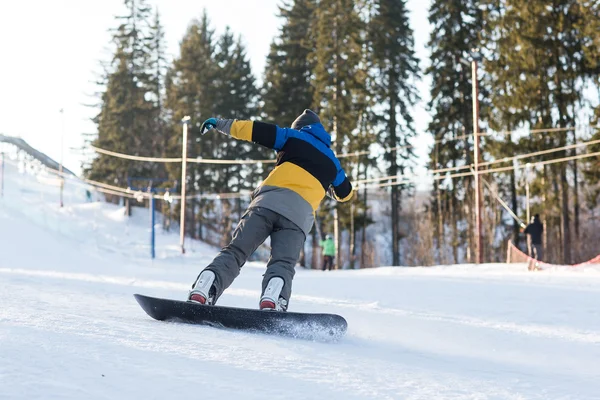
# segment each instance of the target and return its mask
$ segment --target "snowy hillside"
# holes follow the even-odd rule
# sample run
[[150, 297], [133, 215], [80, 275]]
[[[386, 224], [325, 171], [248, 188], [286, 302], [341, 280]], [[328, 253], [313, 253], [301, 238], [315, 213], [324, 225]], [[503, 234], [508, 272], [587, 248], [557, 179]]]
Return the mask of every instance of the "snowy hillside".
[[[298, 269], [290, 309], [299, 312], [331, 312], [343, 315], [349, 323], [348, 335], [338, 343], [323, 343], [154, 321], [143, 312], [132, 297], [133, 292], [183, 300], [197, 273], [208, 263], [217, 250], [198, 243], [189, 243], [190, 252], [183, 257], [177, 253], [178, 234], [161, 232], [157, 238], [157, 261], [149, 261], [147, 216], [143, 210], [127, 220], [119, 207], [102, 203], [86, 203], [84, 189], [67, 185], [66, 208], [58, 208], [57, 190], [48, 179], [19, 173], [14, 167], [7, 168], [4, 197], [0, 199], [0, 399], [371, 399], [600, 399], [600, 268], [527, 272], [524, 265], [453, 266], [429, 268], [382, 268], [359, 271], [322, 272]], [[257, 307], [263, 264], [250, 263], [222, 298], [221, 305]]]

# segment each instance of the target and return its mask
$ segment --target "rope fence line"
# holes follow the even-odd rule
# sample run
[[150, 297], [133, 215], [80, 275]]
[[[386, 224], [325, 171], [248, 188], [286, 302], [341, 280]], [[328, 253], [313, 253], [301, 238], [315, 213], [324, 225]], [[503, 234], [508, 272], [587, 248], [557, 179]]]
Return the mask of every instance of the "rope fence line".
[[[529, 163], [530, 166], [542, 165], [546, 165], [575, 160], [583, 159], [593, 157], [600, 156], [600, 150], [599, 152], [589, 153], [555, 159], [548, 160]], [[485, 170], [479, 170], [479, 175], [484, 174], [501, 172], [505, 172], [511, 170], [523, 169], [527, 167], [527, 163], [526, 165], [519, 165], [507, 167], [503, 167]]]
[[[130, 155], [107, 150], [91, 145], [90, 145], [96, 152], [114, 157], [136, 161], [167, 163], [180, 163], [184, 160], [181, 157], [177, 158], [153, 157], [146, 157]], [[234, 165], [241, 164], [255, 164], [264, 163], [268, 164], [277, 162], [273, 159], [257, 160], [226, 160], [214, 159], [192, 158], [186, 158], [186, 162], [190, 163], [205, 164], [230, 164]]]
[[[403, 176], [387, 177], [393, 179], [404, 178], [404, 180], [373, 185], [361, 186], [362, 181], [353, 182], [356, 190], [373, 189], [412, 183], [420, 177], [414, 176]], [[252, 192], [234, 192], [232, 193], [221, 193], [199, 194], [186, 196], [186, 199], [226, 199], [241, 198], [249, 196]], [[578, 159], [583, 159], [596, 156], [600, 156], [600, 152], [590, 153], [531, 163], [528, 162], [529, 166], [544, 165], [570, 161]], [[95, 186], [99, 186], [103, 188], [127, 194], [131, 194], [131, 190], [83, 178], [78, 178], [83, 181]], [[483, 170], [478, 171], [480, 175], [527, 168], [527, 165], [520, 165]], [[454, 173], [456, 174], [434, 176], [432, 180], [441, 180], [469, 176], [473, 176], [473, 172]], [[148, 198], [152, 196], [146, 192], [137, 192]], [[173, 195], [172, 199], [181, 199], [181, 196]], [[153, 198], [163, 199], [163, 197], [155, 194]], [[61, 173], [58, 171], [54, 170], [57, 175]]]
[[364, 190], [374, 189], [387, 187], [405, 184], [415, 183], [413, 179], [406, 179], [404, 180], [385, 183], [379, 184], [365, 185], [357, 184], [355, 187], [353, 182], [354, 189], [355, 191]]
[[[573, 131], [586, 126], [574, 126], [576, 127], [556, 128], [547, 128], [531, 129], [527, 131], [529, 134], [540, 133], [547, 133], [564, 132]], [[502, 135], [506, 136], [515, 133], [521, 133], [521, 130], [513, 130], [511, 131], [502, 131], [494, 132], [494, 134]], [[488, 135], [484, 135], [480, 134], [480, 136], [490, 136]]]
[[[547, 132], [550, 133], [555, 132], [576, 130], [579, 127], [574, 127], [570, 128], [557, 128], [535, 129], [526, 132], [530, 134]], [[473, 137], [473, 134], [464, 134], [448, 139], [438, 139], [433, 141], [432, 144], [443, 144]], [[517, 130], [513, 131], [489, 132], [479, 132], [477, 136], [486, 137], [496, 135], [507, 135], [513, 133], [519, 133], [522, 131]], [[346, 158], [364, 155], [368, 155], [373, 152], [369, 150], [364, 150], [351, 153], [346, 153], [336, 156], [339, 158]], [[414, 145], [404, 145], [388, 148], [383, 148], [383, 154], [399, 150], [417, 147]]]
[[[541, 155], [548, 154], [580, 147], [585, 147], [600, 143], [600, 139], [582, 142], [565, 146], [528, 153], [511, 157], [507, 157], [500, 159], [485, 162], [478, 164], [483, 167], [500, 163], [504, 163], [536, 156]], [[472, 165], [461, 165], [463, 166], [451, 167], [447, 167], [426, 172], [429, 174], [437, 174], [454, 171], [459, 171], [472, 168]], [[374, 178], [364, 179], [356, 182], [357, 184], [374, 182], [392, 179], [404, 178], [407, 175], [394, 175], [392, 176], [386, 176]], [[453, 174], [449, 177], [454, 177], [472, 175], [469, 173], [459, 175]], [[482, 173], [489, 170], [480, 170], [480, 173]], [[531, 165], [534, 163], [527, 163]]]
[[[367, 155], [372, 154], [372, 150], [363, 150], [365, 151], [360, 151], [336, 155], [337, 158], [342, 158], [357, 157], [363, 155]], [[432, 142], [432, 144], [446, 143], [450, 142], [465, 139], [473, 136], [470, 134], [464, 134], [462, 135], [448, 139], [439, 139]], [[395, 151], [404, 149], [408, 149], [416, 147], [415, 145], [404, 145], [388, 148], [383, 148], [383, 154], [390, 153]]]
[[[92, 187], [91, 189], [101, 193], [115, 195], [143, 201], [143, 200], [153, 198], [159, 200], [165, 200], [165, 195], [153, 194], [146, 191], [138, 190], [135, 191], [128, 188], [124, 188], [88, 179], [76, 177], [52, 168], [44, 167], [44, 170], [50, 174], [55, 175], [57, 179], [63, 178], [70, 184], [85, 188]], [[238, 192], [218, 193], [196, 194], [187, 195], [185, 200], [198, 199], [216, 200], [227, 199], [232, 199], [249, 197], [252, 193], [251, 191], [242, 191]], [[169, 198], [173, 200], [180, 200], [182, 195], [173, 194], [169, 194]], [[19, 163], [6, 158], [5, 163], [18, 167]]]
[[89, 145], [92, 149], [99, 153], [111, 156], [118, 158], [131, 160], [136, 161], [158, 162], [161, 163], [181, 163], [183, 158], [171, 158], [151, 157], [147, 157], [131, 155], [126, 154], [107, 150], [95, 146], [93, 145]]
[[[171, 158], [167, 157], [147, 157], [131, 155], [112, 151], [100, 148], [93, 145], [89, 145], [92, 149], [99, 153], [123, 159], [148, 162], [169, 163], [180, 163], [184, 160], [180, 157]], [[186, 161], [191, 163], [206, 164], [221, 164], [225, 165], [230, 164], [257, 164], [261, 163], [270, 164], [277, 162], [273, 159], [261, 160], [227, 160], [213, 159], [191, 158], [186, 158]], [[353, 152], [345, 153], [335, 156], [338, 158], [346, 158], [357, 157], [371, 154], [372, 150], [365, 150]], [[416, 145], [405, 145], [383, 149], [383, 154], [388, 153], [402, 149], [414, 148]], [[462, 135], [455, 138], [434, 141], [433, 144], [442, 143], [464, 139], [473, 135]]]
[[586, 142], [582, 142], [564, 146], [550, 149], [542, 150], [534, 152], [496, 160], [485, 162], [479, 164], [480, 166], [484, 166], [493, 165], [499, 163], [507, 162], [524, 158], [534, 157], [540, 155], [548, 154], [565, 150], [568, 150], [580, 147], [585, 147], [596, 144], [600, 143], [600, 139], [599, 139]]
[[[92, 186], [94, 190], [104, 193], [122, 196], [124, 197], [135, 198], [134, 194], [126, 189], [83, 178], [75, 177], [64, 172], [48, 167], [44, 167], [44, 170], [50, 174], [55, 175], [57, 179], [63, 179], [68, 180], [69, 183], [77, 186], [84, 187]], [[8, 159], [5, 162], [17, 167], [19, 166], [18, 162]]]
[[[132, 198], [147, 198], [164, 199], [164, 196], [154, 195], [144, 191], [136, 191], [134, 194], [131, 189], [108, 184], [84, 178], [76, 178], [76, 180], [70, 179], [70, 182], [85, 187], [84, 183], [94, 187], [97, 191]], [[405, 184], [413, 183], [415, 179], [420, 179], [417, 176], [398, 175], [354, 181], [355, 190], [373, 189]], [[480, 175], [503, 172], [514, 170], [523, 169], [529, 166], [547, 165], [557, 163], [600, 156], [600, 152], [596, 152], [542, 161], [520, 165], [481, 170], [479, 172]], [[252, 192], [232, 192], [228, 193], [195, 194], [186, 196], [186, 199], [230, 199], [241, 198], [249, 196]], [[600, 143], [600, 139], [587, 142], [584, 142], [559, 148], [544, 150], [528, 154], [515, 156], [508, 159], [502, 159], [502, 162], [543, 154], [584, 146]], [[432, 177], [433, 180], [441, 180], [467, 176], [472, 176], [474, 172], [464, 172], [447, 175], [440, 175]], [[441, 169], [427, 172], [433, 174], [441, 172], [455, 171], [468, 168], [473, 168], [470, 166], [462, 166]], [[45, 170], [56, 175], [64, 178], [68, 174], [45, 166]], [[384, 180], [391, 180], [396, 178], [396, 181], [372, 185], [364, 185], [364, 183], [376, 182]], [[181, 199], [181, 195], [171, 195], [171, 199]], [[9, 159], [5, 161], [17, 166], [18, 164]]]
[[[479, 175], [504, 172], [527, 168], [528, 164], [530, 166], [546, 165], [570, 161], [574, 160], [583, 159], [600, 156], [600, 151], [598, 152], [581, 154], [579, 155], [529, 163], [524, 165], [516, 165], [484, 170], [479, 170]], [[405, 180], [372, 185], [361, 186], [362, 181], [353, 182], [353, 184], [357, 184], [356, 190], [380, 188], [385, 187], [404, 184], [414, 183], [416, 179], [421, 179], [422, 177], [415, 176], [399, 175], [400, 176], [387, 177], [387, 179], [392, 179], [405, 178]], [[431, 177], [434, 180], [442, 180], [468, 176], [473, 176], [475, 172], [464, 172], [447, 175], [440, 175]]]
[[[119, 158], [137, 161], [167, 163], [182, 163], [182, 157], [148, 157], [131, 155], [103, 149], [93, 145], [89, 146], [99, 153]], [[228, 160], [214, 159], [192, 158], [186, 158], [186, 162], [202, 164], [239, 165], [246, 165], [263, 163], [264, 164], [271, 164], [277, 161], [272, 159], [258, 160]], [[527, 134], [542, 133], [547, 133], [571, 131], [584, 127], [585, 126], [577, 126], [566, 128], [545, 128], [528, 130]], [[464, 134], [453, 138], [433, 140], [432, 144], [443, 144], [472, 137], [474, 134]], [[349, 158], [372, 154], [372, 150], [364, 150], [336, 155], [339, 158]], [[512, 131], [488, 132], [478, 132], [477, 135], [483, 137], [495, 135], [506, 135], [514, 133], [522, 133], [518, 130]], [[382, 149], [384, 154], [400, 150], [413, 148], [417, 146], [411, 144]], [[469, 168], [468, 166], [463, 168]]]

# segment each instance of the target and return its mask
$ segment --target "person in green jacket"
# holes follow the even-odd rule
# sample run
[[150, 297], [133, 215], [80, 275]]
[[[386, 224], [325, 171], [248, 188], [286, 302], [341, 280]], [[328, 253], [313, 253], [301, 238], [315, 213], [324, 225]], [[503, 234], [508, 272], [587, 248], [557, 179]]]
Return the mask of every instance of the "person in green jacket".
[[335, 248], [335, 244], [331, 235], [327, 234], [325, 240], [320, 241], [320, 245], [323, 249], [323, 266], [322, 270], [325, 271], [326, 269], [333, 270], [333, 261], [336, 253]]

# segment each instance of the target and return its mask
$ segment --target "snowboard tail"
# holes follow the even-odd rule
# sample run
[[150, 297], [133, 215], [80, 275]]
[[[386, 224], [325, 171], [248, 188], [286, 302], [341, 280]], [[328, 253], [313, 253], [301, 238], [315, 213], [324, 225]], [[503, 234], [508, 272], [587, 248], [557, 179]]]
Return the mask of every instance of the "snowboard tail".
[[342, 317], [335, 314], [320, 314], [268, 311], [211, 305], [205, 305], [184, 301], [157, 298], [138, 294], [133, 295], [144, 311], [151, 317], [157, 320], [206, 325], [216, 327], [274, 334], [310, 340], [333, 341], [340, 339], [345, 333], [347, 329], [347, 321]]

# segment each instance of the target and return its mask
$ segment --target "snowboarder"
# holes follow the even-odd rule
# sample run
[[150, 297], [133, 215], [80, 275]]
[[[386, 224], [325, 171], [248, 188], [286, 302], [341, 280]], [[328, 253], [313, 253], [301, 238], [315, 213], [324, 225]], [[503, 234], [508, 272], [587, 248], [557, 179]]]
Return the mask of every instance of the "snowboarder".
[[322, 270], [324, 271], [327, 269], [332, 271], [333, 265], [333, 261], [336, 253], [335, 248], [335, 244], [331, 235], [327, 234], [325, 240], [320, 241], [320, 245], [323, 249], [323, 265]]
[[542, 245], [542, 241], [543, 225], [540, 220], [539, 214], [535, 214], [531, 223], [525, 228], [524, 233], [529, 235], [529, 256], [539, 261], [542, 261], [543, 251]]
[[349, 201], [353, 194], [352, 185], [330, 147], [332, 138], [325, 130], [317, 114], [307, 109], [291, 124], [291, 129], [256, 121], [210, 118], [201, 125], [201, 134], [214, 130], [241, 140], [251, 141], [277, 151], [276, 166], [254, 192], [249, 206], [235, 230], [231, 241], [197, 277], [187, 300], [204, 304], [214, 305], [225, 289], [229, 287], [250, 255], [270, 236], [271, 240], [271, 254], [262, 283], [262, 292], [259, 304], [260, 309], [286, 311], [289, 304], [295, 267], [305, 240], [314, 222], [314, 214], [326, 194], [338, 201]]

